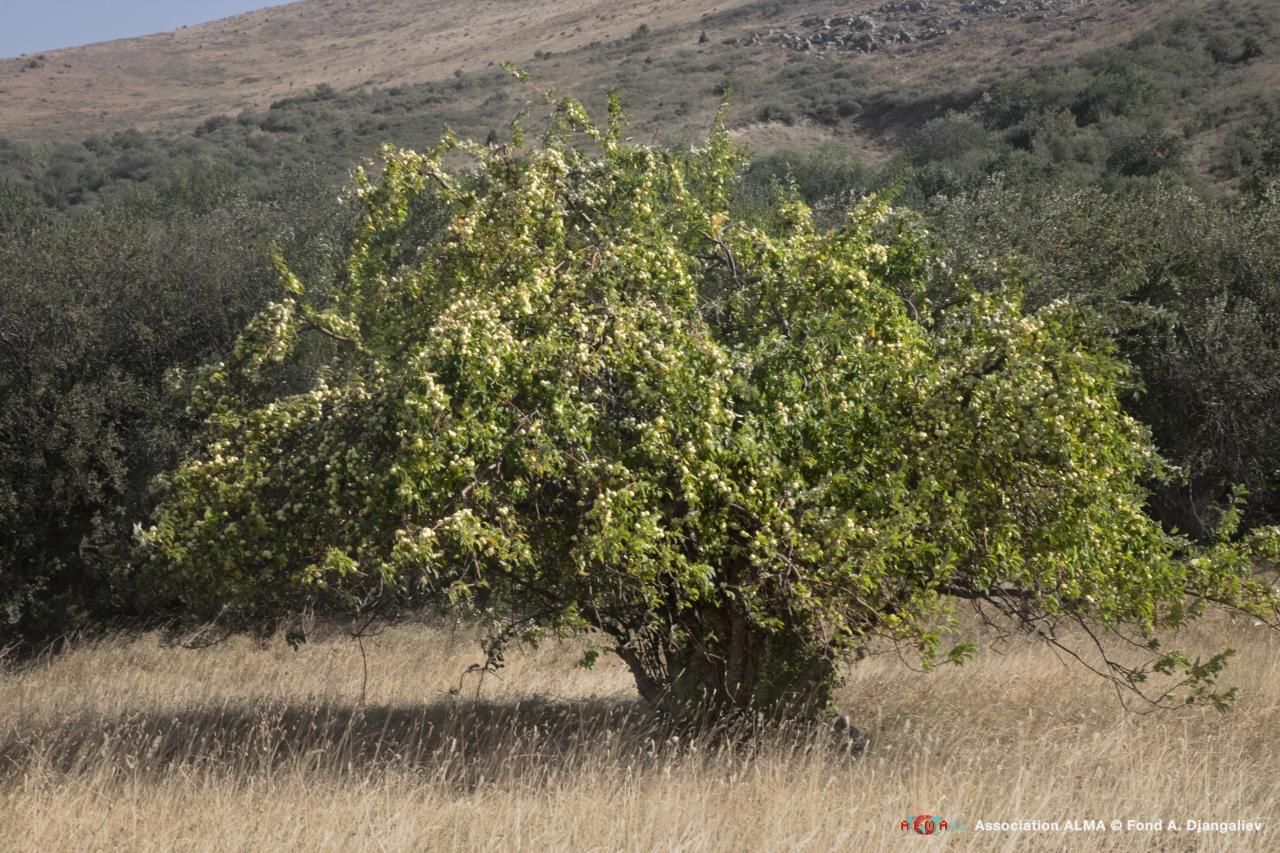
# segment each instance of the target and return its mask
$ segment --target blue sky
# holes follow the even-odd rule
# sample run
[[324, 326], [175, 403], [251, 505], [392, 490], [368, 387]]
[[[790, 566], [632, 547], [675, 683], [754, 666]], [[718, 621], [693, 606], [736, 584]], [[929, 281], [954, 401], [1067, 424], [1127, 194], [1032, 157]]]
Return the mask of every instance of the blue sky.
[[251, 0], [0, 0], [0, 57], [12, 57], [79, 45], [162, 32], [281, 4]]

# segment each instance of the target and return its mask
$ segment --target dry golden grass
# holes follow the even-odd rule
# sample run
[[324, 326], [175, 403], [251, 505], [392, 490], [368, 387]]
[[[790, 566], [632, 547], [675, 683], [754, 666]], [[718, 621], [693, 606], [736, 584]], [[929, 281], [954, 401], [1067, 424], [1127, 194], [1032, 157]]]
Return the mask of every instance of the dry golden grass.
[[[734, 748], [709, 734], [677, 741], [644, 713], [626, 671], [613, 661], [590, 673], [575, 667], [579, 649], [568, 643], [514, 653], [500, 680], [462, 675], [479, 654], [469, 633], [438, 625], [399, 626], [364, 642], [369, 666], [367, 705], [359, 709], [363, 670], [358, 647], [339, 635], [292, 650], [282, 642], [238, 638], [202, 651], [164, 647], [155, 635], [89, 644], [0, 676], [0, 851], [619, 850], [1280, 851], [1280, 641], [1264, 629], [1219, 618], [1180, 640], [1198, 649], [1240, 648], [1229, 681], [1242, 687], [1240, 707], [1228, 716], [1194, 709], [1143, 717], [1125, 714], [1105, 685], [1038, 647], [1016, 644], [964, 667], [921, 676], [886, 654], [855, 666], [841, 695], [842, 706], [871, 737], [868, 751], [854, 762], [837, 753], [829, 736], [775, 727]], [[928, 838], [899, 832], [899, 821], [923, 811], [957, 822], [1032, 820], [1254, 820], [1266, 827], [1251, 833], [1121, 831], [1024, 833], [963, 831]]]

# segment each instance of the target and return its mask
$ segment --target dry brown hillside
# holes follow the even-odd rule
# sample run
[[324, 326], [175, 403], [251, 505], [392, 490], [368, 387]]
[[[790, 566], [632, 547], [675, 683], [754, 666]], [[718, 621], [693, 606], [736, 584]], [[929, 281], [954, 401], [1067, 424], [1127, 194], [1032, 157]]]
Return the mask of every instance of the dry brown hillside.
[[[206, 116], [255, 109], [324, 81], [341, 90], [421, 83], [511, 60], [530, 68], [539, 81], [587, 95], [622, 81], [651, 78], [639, 91], [686, 97], [679, 72], [661, 70], [703, 52], [727, 60], [745, 80], [765, 79], [790, 63], [848, 63], [874, 87], [956, 91], [973, 86], [983, 74], [1017, 72], [1047, 61], [1066, 59], [1100, 44], [1119, 44], [1177, 10], [1211, 5], [1207, 0], [872, 0], [845, 4], [727, 0], [662, 0], [634, 5], [560, 0], [427, 0], [307, 0], [167, 33], [0, 60], [0, 137], [34, 140], [77, 139], [134, 126], [146, 130], [187, 131]], [[897, 113], [879, 124], [865, 115], [825, 126], [754, 122], [744, 106], [751, 103], [749, 91], [732, 119], [740, 138], [765, 148], [784, 143], [808, 147], [834, 135], [849, 149], [875, 161], [925, 116]], [[1280, 88], [1280, 58], [1252, 64], [1243, 86], [1264, 92]], [[643, 25], [652, 33], [637, 50], [607, 54], [578, 49], [626, 38]], [[641, 119], [655, 110], [662, 97], [637, 97], [630, 107]], [[715, 98], [701, 97], [695, 109], [710, 114]], [[823, 43], [816, 35], [834, 31], [840, 38]], [[922, 108], [939, 112], [948, 105], [941, 100]]]
[[710, 9], [746, 5], [740, 0], [681, 0], [633, 5], [575, 0], [426, 0], [306, 0], [166, 33], [48, 52], [40, 68], [23, 70], [31, 57], [0, 60], [0, 135], [16, 139], [79, 138], [88, 133], [134, 126], [144, 129], [193, 126], [203, 116], [265, 106], [291, 92], [322, 81], [341, 89], [415, 83], [446, 78], [457, 69], [474, 70], [501, 61], [531, 62], [536, 51], [561, 52], [596, 41], [625, 37], [644, 21], [652, 29], [690, 29]]

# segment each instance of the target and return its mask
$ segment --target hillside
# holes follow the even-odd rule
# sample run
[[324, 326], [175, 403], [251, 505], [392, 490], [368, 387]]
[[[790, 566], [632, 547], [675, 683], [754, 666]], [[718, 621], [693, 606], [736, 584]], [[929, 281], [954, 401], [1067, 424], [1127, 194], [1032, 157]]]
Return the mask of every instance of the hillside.
[[15, 139], [75, 139], [90, 133], [127, 128], [188, 130], [206, 115], [258, 108], [322, 81], [341, 90], [420, 83], [449, 77], [455, 70], [476, 71], [506, 59], [527, 63], [545, 51], [560, 52], [626, 36], [644, 21], [653, 29], [688, 32], [713, 5], [709, 0], [676, 0], [618, 11], [617, 4], [601, 2], [464, 2], [444, 0], [422, 3], [409, 0], [306, 0], [161, 34], [50, 52], [24, 73], [32, 57], [0, 59], [0, 90], [5, 112], [0, 134]]
[[[0, 137], [16, 140], [74, 140], [133, 127], [163, 133], [188, 133], [208, 116], [259, 109], [323, 83], [342, 93], [450, 80], [456, 73], [475, 75], [507, 59], [529, 68], [539, 82], [590, 98], [618, 85], [645, 131], [665, 140], [704, 132], [722, 90], [731, 85], [737, 95], [731, 120], [740, 138], [764, 149], [786, 144], [813, 149], [826, 139], [837, 138], [846, 150], [872, 162], [883, 159], [921, 122], [972, 99], [982, 83], [1047, 64], [1068, 62], [1099, 46], [1120, 46], [1161, 20], [1190, 7], [1269, 24], [1278, 14], [1269, 4], [1236, 5], [1182, 0], [892, 0], [833, 5], [811, 1], [668, 0], [623, 8], [602, 2], [508, 2], [308, 0], [175, 31], [0, 61]], [[1238, 72], [1230, 84], [1238, 96], [1280, 89], [1280, 60], [1275, 50]], [[463, 125], [504, 124], [511, 114], [482, 89], [458, 99], [452, 111]], [[845, 97], [810, 115], [796, 114], [805, 77], [842, 79]]]

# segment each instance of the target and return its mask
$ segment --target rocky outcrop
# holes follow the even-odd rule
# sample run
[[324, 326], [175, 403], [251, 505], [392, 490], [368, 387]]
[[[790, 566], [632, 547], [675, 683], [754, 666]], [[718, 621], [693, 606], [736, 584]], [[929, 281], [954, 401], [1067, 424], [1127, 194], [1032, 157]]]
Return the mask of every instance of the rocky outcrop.
[[[867, 15], [847, 15], [827, 18], [809, 17], [800, 21], [805, 31], [794, 32], [771, 30], [763, 34], [754, 34], [748, 37], [728, 39], [725, 43], [747, 46], [764, 42], [776, 44], [786, 49], [804, 52], [834, 50], [854, 51], [868, 53], [888, 45], [913, 43], [948, 35], [951, 30], [939, 19], [933, 19], [921, 26], [895, 26], [879, 27], [874, 19]], [[928, 4], [917, 0], [889, 3], [882, 8], [925, 10]]]
[[1049, 25], [1056, 18], [1067, 15], [1067, 6], [1072, 5], [1077, 15], [1081, 6], [1093, 6], [1091, 0], [891, 0], [863, 14], [810, 15], [799, 20], [795, 29], [777, 28], [744, 36], [726, 39], [724, 43], [744, 46], [773, 44], [790, 51], [820, 54], [833, 50], [868, 53], [895, 45], [906, 45], [939, 39], [979, 21], [1001, 18], [1028, 25]]

